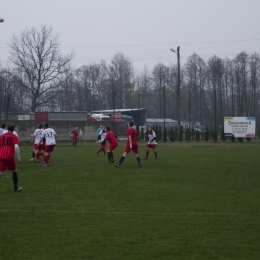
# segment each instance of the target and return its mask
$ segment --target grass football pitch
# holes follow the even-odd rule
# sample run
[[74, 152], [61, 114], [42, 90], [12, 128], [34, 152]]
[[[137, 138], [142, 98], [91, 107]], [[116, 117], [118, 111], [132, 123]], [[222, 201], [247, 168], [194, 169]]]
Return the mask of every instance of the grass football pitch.
[[[19, 178], [19, 186], [23, 187], [23, 192], [13, 192], [12, 172], [4, 172], [0, 182], [0, 260], [24, 259], [28, 260], [83, 259], [100, 260], [131, 259], [135, 260], [172, 259], [219, 259], [223, 260], [230, 259], [259, 259], [260, 255], [260, 159], [260, 140], [250, 142], [236, 143], [193, 142], [158, 143], [158, 160], [155, 160], [151, 150], [148, 161], [142, 160], [143, 168], [139, 168], [133, 154], [129, 154], [120, 168], [115, 168], [113, 164], [106, 164], [107, 158], [103, 155], [95, 155], [98, 147], [94, 142], [80, 143], [76, 149], [72, 147], [70, 142], [58, 142], [50, 160], [50, 168], [29, 161], [33, 145], [20, 143], [22, 163], [17, 165]], [[114, 156], [117, 163], [124, 149], [125, 141], [121, 141], [115, 151]], [[145, 156], [145, 143], [139, 143], [139, 152], [141, 159]]]

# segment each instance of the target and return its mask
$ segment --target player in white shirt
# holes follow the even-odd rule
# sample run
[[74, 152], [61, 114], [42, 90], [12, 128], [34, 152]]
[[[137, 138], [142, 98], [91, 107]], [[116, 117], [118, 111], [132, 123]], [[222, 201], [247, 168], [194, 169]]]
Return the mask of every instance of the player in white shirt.
[[3, 132], [4, 130], [5, 132], [5, 124], [2, 124], [2, 127], [0, 129], [0, 136]]
[[146, 152], [146, 156], [147, 157], [143, 158], [147, 160], [149, 156], [149, 150], [152, 149], [153, 149], [154, 155], [155, 155], [155, 159], [157, 159], [157, 151], [155, 149], [157, 143], [156, 142], [156, 133], [151, 129], [153, 128], [149, 126], [147, 130], [148, 132], [148, 139]]
[[[4, 134], [8, 133], [8, 130], [5, 130], [1, 133]], [[18, 137], [19, 137], [16, 131], [13, 131], [13, 134], [17, 136]]]
[[99, 136], [100, 134], [100, 149], [96, 152], [98, 156], [99, 154], [99, 152], [103, 151], [104, 155], [106, 155], [106, 142], [103, 142], [106, 138], [105, 126], [102, 127], [104, 128], [100, 131]]
[[51, 152], [53, 151], [56, 143], [57, 134], [56, 133], [51, 127], [50, 129], [48, 123], [45, 123], [44, 128], [45, 126], [45, 130], [42, 132], [42, 136], [39, 142], [39, 146], [41, 144], [44, 138], [45, 138], [46, 141], [45, 146], [45, 164], [42, 166], [49, 166], [49, 161]]
[[44, 155], [45, 154], [41, 153], [42, 147], [42, 145], [39, 145], [39, 143], [41, 139], [43, 131], [42, 126], [42, 124], [39, 124], [38, 128], [35, 130], [34, 134], [30, 135], [33, 137], [34, 137], [34, 146], [33, 151], [35, 155], [36, 158], [35, 163], [39, 163], [40, 161], [40, 156], [42, 156], [44, 160]]

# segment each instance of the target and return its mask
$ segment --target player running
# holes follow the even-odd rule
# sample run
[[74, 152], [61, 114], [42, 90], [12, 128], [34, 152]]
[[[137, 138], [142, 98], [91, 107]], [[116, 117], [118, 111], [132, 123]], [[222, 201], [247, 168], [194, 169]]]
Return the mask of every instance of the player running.
[[33, 150], [36, 158], [35, 163], [39, 163], [40, 161], [40, 156], [42, 156], [44, 160], [44, 155], [41, 151], [42, 149], [42, 145], [40, 144], [39, 146], [40, 139], [41, 141], [42, 134], [44, 130], [42, 128], [42, 124], [39, 124], [37, 129], [35, 131], [33, 135], [30, 135], [35, 138], [34, 143], [34, 148]]
[[45, 164], [44, 162], [43, 166], [49, 166], [50, 155], [51, 153], [54, 149], [56, 142], [57, 135], [55, 131], [51, 128], [50, 129], [48, 123], [45, 123], [44, 128], [45, 126], [45, 129], [42, 134], [42, 136], [39, 142], [39, 146], [43, 141], [45, 137], [46, 142], [45, 145], [45, 150], [44, 148], [45, 154]]
[[128, 153], [132, 150], [136, 157], [136, 159], [138, 163], [139, 167], [142, 167], [141, 162], [141, 160], [138, 154], [138, 143], [137, 145], [138, 132], [133, 127], [133, 122], [129, 122], [128, 127], [130, 128], [126, 131], [127, 139], [126, 146], [124, 152], [119, 161], [118, 164], [115, 165], [115, 167], [120, 167]]
[[103, 143], [107, 141], [109, 142], [109, 146], [107, 150], [107, 155], [108, 159], [107, 163], [113, 163], [114, 161], [113, 152], [112, 152], [118, 145], [118, 143], [116, 135], [114, 133], [110, 131], [110, 128], [111, 127], [107, 126], [105, 128], [106, 135], [104, 140]]
[[148, 129], [148, 139], [146, 153], [146, 157], [143, 159], [147, 160], [149, 156], [149, 150], [152, 149], [154, 153], [155, 157], [156, 160], [157, 158], [157, 151], [155, 150], [157, 142], [156, 144], [156, 135], [154, 131], [153, 132], [152, 127], [149, 126]]
[[14, 150], [16, 153], [19, 164], [21, 160], [20, 157], [20, 152], [18, 142], [19, 142], [18, 137], [17, 135], [13, 134], [14, 129], [14, 125], [8, 125], [8, 130], [7, 132], [0, 135], [0, 177], [5, 170], [8, 170], [13, 172], [12, 176], [14, 187], [14, 191], [21, 191], [23, 187], [18, 187], [18, 175], [14, 158]]
[[98, 155], [99, 155], [99, 152], [103, 151], [104, 155], [106, 155], [106, 141], [103, 141], [106, 139], [106, 135], [105, 126], [103, 126], [103, 129], [101, 133], [100, 145], [100, 149], [95, 153]]

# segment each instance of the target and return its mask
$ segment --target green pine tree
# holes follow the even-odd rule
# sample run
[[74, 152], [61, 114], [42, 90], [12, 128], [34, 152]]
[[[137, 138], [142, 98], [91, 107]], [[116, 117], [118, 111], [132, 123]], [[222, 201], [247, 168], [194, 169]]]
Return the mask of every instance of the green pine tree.
[[175, 140], [178, 140], [178, 128], [176, 127], [175, 126], [174, 131]]
[[174, 131], [173, 127], [170, 127], [169, 134], [169, 139], [172, 143], [173, 142], [175, 141]]
[[200, 141], [200, 134], [198, 130], [196, 132], [195, 139], [196, 141]]
[[195, 136], [194, 129], [192, 126], [191, 133], [191, 140], [194, 140], [194, 134]]
[[[144, 140], [145, 138], [145, 141], [148, 141], [149, 137], [148, 139], [148, 126], [146, 129]], [[154, 129], [154, 128], [153, 127], [153, 129]]]
[[222, 127], [221, 132], [221, 138], [224, 143], [226, 141], [226, 137], [224, 131], [224, 127]]
[[166, 142], [167, 142], [167, 131], [166, 127], [164, 127], [163, 136], [163, 141]]
[[209, 132], [208, 127], [206, 127], [205, 134], [204, 138], [206, 142], [209, 140]]
[[180, 127], [179, 140], [180, 142], [183, 141], [183, 127], [182, 126]]
[[141, 129], [140, 137], [140, 141], [141, 139], [143, 141], [145, 137], [144, 130], [143, 126]]
[[216, 142], [217, 142], [218, 134], [217, 130], [216, 130], [214, 131], [213, 132], [213, 141]]
[[190, 142], [191, 140], [191, 133], [190, 128], [187, 128], [185, 134], [186, 132], [186, 140]]
[[136, 126], [136, 130], [138, 134], [138, 142], [140, 139], [140, 128], [138, 124]]
[[162, 130], [160, 125], [158, 125], [158, 132], [159, 140], [162, 140]]

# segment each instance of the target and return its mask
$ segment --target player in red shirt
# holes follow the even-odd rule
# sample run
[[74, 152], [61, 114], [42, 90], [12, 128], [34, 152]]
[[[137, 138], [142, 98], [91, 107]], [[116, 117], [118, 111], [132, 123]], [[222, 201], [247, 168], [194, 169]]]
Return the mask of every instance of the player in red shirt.
[[72, 138], [73, 142], [72, 147], [73, 145], [76, 149], [78, 137], [78, 127], [76, 127], [73, 131], [72, 129], [71, 135], [72, 133]]
[[132, 150], [136, 157], [136, 159], [139, 165], [139, 167], [142, 167], [141, 162], [141, 160], [138, 154], [138, 145], [137, 143], [138, 133], [133, 127], [133, 122], [129, 122], [128, 127], [130, 128], [126, 131], [127, 139], [126, 146], [124, 152], [119, 161], [118, 164], [115, 165], [115, 167], [120, 167], [128, 153]]
[[16, 164], [14, 158], [14, 151], [16, 151], [18, 162], [18, 164], [21, 160], [20, 159], [20, 153], [18, 143], [18, 136], [13, 134], [14, 129], [14, 125], [8, 125], [8, 132], [0, 136], [0, 177], [5, 170], [9, 170], [13, 172], [12, 178], [13, 180], [14, 187], [14, 191], [21, 191], [23, 187], [18, 187], [18, 174], [16, 168]]
[[107, 163], [113, 163], [114, 161], [113, 152], [112, 152], [118, 145], [117, 137], [116, 137], [114, 133], [110, 131], [110, 127], [108, 126], [105, 127], [106, 136], [103, 142], [102, 143], [106, 142], [107, 141], [109, 142], [109, 146], [107, 150], [107, 155], [108, 159]]

